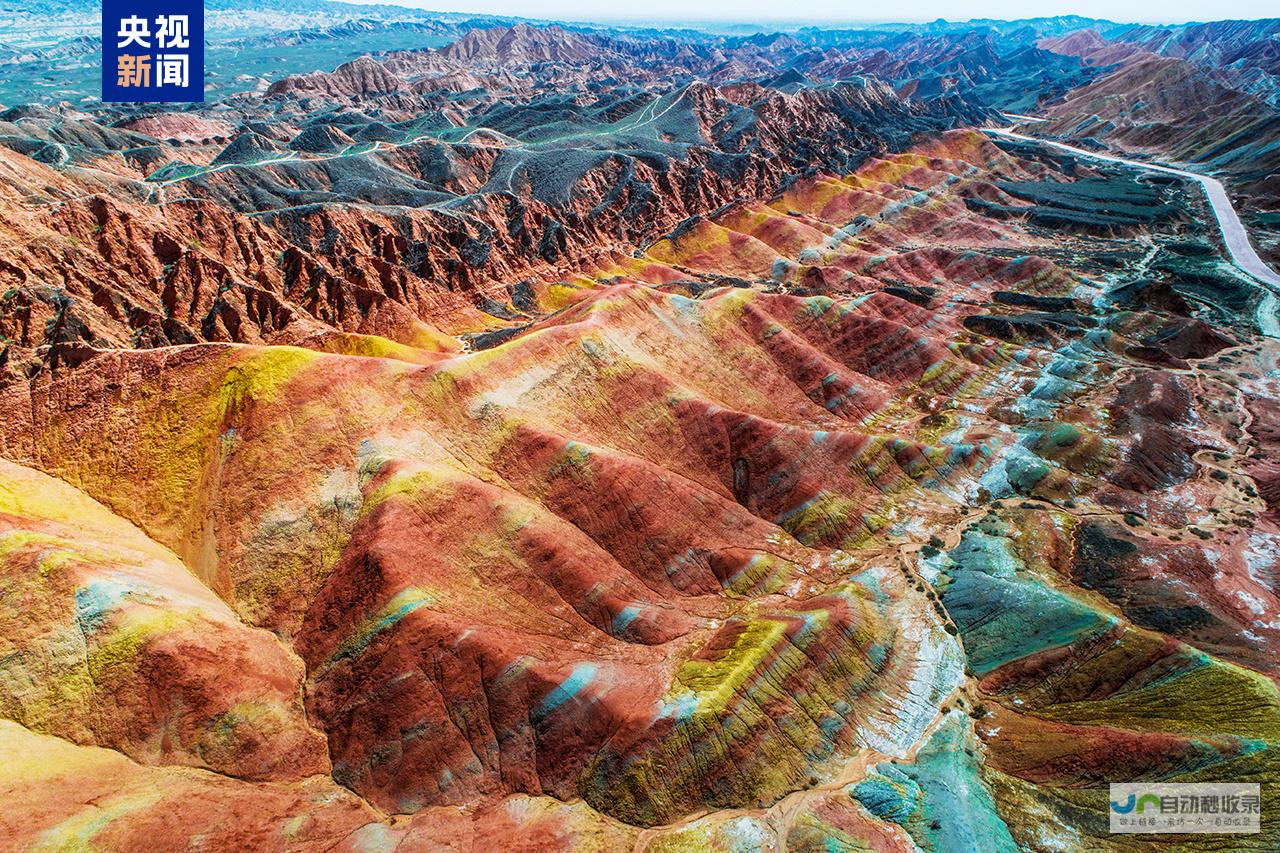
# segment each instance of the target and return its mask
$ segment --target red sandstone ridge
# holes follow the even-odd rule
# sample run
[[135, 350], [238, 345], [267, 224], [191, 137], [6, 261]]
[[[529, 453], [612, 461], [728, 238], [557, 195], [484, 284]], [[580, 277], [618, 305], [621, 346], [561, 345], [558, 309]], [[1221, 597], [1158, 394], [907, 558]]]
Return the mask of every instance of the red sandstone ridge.
[[301, 710], [301, 666], [269, 632], [248, 628], [170, 552], [81, 493], [40, 473], [0, 460], [0, 489], [7, 495], [0, 509], [0, 538], [7, 542], [2, 578], [11, 601], [27, 605], [6, 610], [0, 625], [7, 646], [6, 683], [27, 686], [0, 697], [0, 714], [29, 728], [78, 743], [114, 748], [142, 764], [202, 767], [249, 780], [293, 780], [330, 772], [323, 736], [309, 727]]
[[266, 91], [266, 97], [290, 93], [304, 94], [317, 93], [330, 96], [349, 97], [382, 96], [406, 90], [406, 86], [399, 78], [388, 72], [383, 65], [367, 56], [339, 66], [333, 73], [317, 72], [301, 76], [289, 77], [272, 84]]
[[1048, 112], [1053, 117], [1080, 115], [1090, 109], [1101, 118], [1126, 126], [1179, 121], [1189, 116], [1199, 116], [1208, 119], [1249, 111], [1262, 112], [1262, 104], [1244, 94], [1220, 85], [1184, 61], [1147, 55], [1132, 57], [1120, 71], [1075, 91], [1060, 105], [1054, 105]]
[[521, 23], [508, 29], [474, 30], [461, 39], [440, 50], [439, 55], [446, 60], [483, 65], [521, 65], [536, 62], [589, 62], [598, 60], [601, 42], [599, 38], [571, 33], [558, 26], [534, 27]]
[[[799, 168], [845, 169], [853, 158], [906, 144], [912, 132], [952, 122], [945, 110], [902, 102], [884, 85], [868, 81], [785, 93], [765, 88], [746, 106], [699, 82], [657, 98], [629, 102], [605, 131], [587, 131], [583, 141], [608, 133], [618, 147], [562, 151], [528, 147], [498, 130], [468, 132], [452, 144], [361, 118], [358, 128], [331, 118], [292, 131], [281, 124], [245, 127], [204, 165], [135, 163], [139, 134], [81, 123], [79, 132], [105, 141], [92, 169], [73, 166], [62, 171], [7, 150], [0, 152], [13, 176], [14, 204], [0, 214], [0, 226], [13, 247], [0, 276], [8, 294], [0, 311], [0, 330], [22, 350], [24, 365], [50, 355], [40, 347], [57, 346], [72, 360], [78, 347], [179, 345], [196, 341], [299, 342], [334, 331], [378, 335], [415, 346], [531, 313], [513, 302], [514, 282], [549, 277], [662, 235], [682, 221], [740, 197], [745, 186], [758, 198], [774, 192]], [[395, 80], [374, 60], [362, 59], [314, 84], [359, 94], [364, 80], [379, 88]], [[640, 155], [634, 145], [675, 146], [670, 154]], [[39, 284], [53, 271], [64, 286], [50, 291]], [[169, 120], [151, 116], [148, 126], [162, 130]]]
[[1277, 132], [1275, 72], [1280, 69], [1274, 45], [1280, 23], [1265, 20], [1192, 24], [1175, 30], [1153, 26], [1134, 26], [1112, 33], [1107, 40], [1091, 29], [1039, 42], [1044, 49], [1076, 57], [1109, 73], [1070, 92], [1042, 111], [1052, 121], [1040, 129], [1061, 136], [1091, 137], [1099, 141], [1192, 164], [1229, 176], [1231, 189], [1251, 208], [1271, 209], [1280, 195], [1276, 175], [1280, 160], [1275, 142]]
[[1140, 46], [1129, 43], [1104, 40], [1096, 30], [1081, 30], [1065, 36], [1040, 40], [1039, 46], [1053, 52], [1081, 58], [1088, 64], [1096, 66], [1108, 66], [1122, 63], [1149, 55]]
[[201, 143], [206, 144], [230, 139], [234, 134], [235, 127], [228, 122], [183, 114], [161, 114], [146, 116], [133, 120], [122, 126], [134, 132], [158, 139], [183, 143]]

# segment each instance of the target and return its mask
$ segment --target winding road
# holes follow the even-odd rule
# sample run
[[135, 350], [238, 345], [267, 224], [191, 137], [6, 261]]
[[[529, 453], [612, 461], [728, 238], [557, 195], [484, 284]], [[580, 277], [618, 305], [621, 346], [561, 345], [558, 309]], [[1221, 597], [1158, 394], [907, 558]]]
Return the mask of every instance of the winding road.
[[[1280, 301], [1276, 298], [1280, 289], [1280, 275], [1263, 261], [1251, 244], [1246, 230], [1220, 181], [1205, 175], [1172, 167], [1137, 161], [1091, 151], [1058, 142], [1020, 134], [1008, 129], [984, 128], [985, 133], [1036, 143], [1046, 147], [1059, 149], [1080, 157], [1120, 164], [1128, 167], [1170, 174], [1198, 182], [1204, 190], [1216, 218], [1231, 259], [1235, 265], [1256, 281], [1265, 293], [1257, 309], [1257, 323], [1262, 333], [1269, 337], [1280, 338]], [[1020, 117], [1025, 120], [1035, 120], [1028, 117]]]

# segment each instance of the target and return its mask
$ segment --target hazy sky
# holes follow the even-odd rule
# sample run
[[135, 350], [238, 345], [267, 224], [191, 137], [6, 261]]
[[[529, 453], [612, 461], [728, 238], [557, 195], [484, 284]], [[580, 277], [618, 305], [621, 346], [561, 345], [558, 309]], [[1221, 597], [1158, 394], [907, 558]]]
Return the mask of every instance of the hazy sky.
[[387, 0], [394, 3], [436, 10], [496, 14], [560, 20], [731, 20], [751, 22], [766, 21], [926, 21], [942, 17], [952, 20], [986, 17], [1010, 19], [1067, 14], [1077, 14], [1123, 22], [1136, 21], [1179, 22], [1280, 16], [1280, 5], [1274, 0], [1172, 0], [1124, 3], [1111, 0], [915, 0], [904, 2], [851, 2], [847, 0], [803, 0], [794, 3], [775, 0], [585, 0]]

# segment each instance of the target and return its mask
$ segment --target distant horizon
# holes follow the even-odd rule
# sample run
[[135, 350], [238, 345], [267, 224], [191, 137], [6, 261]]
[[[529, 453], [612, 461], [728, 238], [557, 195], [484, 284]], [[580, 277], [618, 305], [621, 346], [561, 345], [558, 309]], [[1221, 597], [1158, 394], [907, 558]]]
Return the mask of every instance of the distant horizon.
[[1253, 21], [1279, 18], [1272, 0], [1225, 0], [1221, 6], [1234, 11], [1210, 15], [1191, 13], [1204, 5], [1184, 1], [1158, 5], [1149, 16], [1128, 12], [1122, 18], [1104, 14], [1107, 7], [1114, 5], [1103, 0], [1088, 0], [1067, 4], [1071, 8], [1042, 10], [1032, 14], [1003, 15], [994, 9], [1018, 7], [1024, 10], [1028, 4], [996, 0], [968, 4], [972, 10], [956, 15], [954, 3], [932, 2], [912, 3], [921, 13], [886, 18], [846, 16], [825, 11], [839, 4], [834, 0], [816, 0], [809, 4], [816, 12], [810, 16], [774, 15], [767, 10], [779, 7], [754, 0], [704, 0], [695, 6], [700, 9], [727, 11], [688, 14], [692, 5], [672, 0], [621, 0], [610, 5], [615, 11], [602, 11], [597, 5], [577, 0], [372, 0], [336, 0], [354, 5], [393, 5], [445, 14], [486, 15], [578, 24], [603, 23], [618, 25], [674, 27], [689, 25], [798, 28], [808, 26], [831, 28], [864, 26], [917, 25], [943, 21], [954, 25], [986, 20], [1012, 23], [1066, 17], [1080, 17], [1109, 23], [1176, 26], [1232, 20]]

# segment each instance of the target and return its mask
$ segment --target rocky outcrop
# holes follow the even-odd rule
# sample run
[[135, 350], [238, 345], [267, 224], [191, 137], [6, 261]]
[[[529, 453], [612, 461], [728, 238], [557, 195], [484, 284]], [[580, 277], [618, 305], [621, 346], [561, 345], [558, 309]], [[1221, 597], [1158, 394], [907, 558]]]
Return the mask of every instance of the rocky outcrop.
[[[18, 248], [1, 271], [0, 332], [27, 351], [54, 345], [153, 346], [201, 341], [262, 342], [302, 340], [322, 331], [383, 335], [410, 344], [439, 327], [452, 332], [476, 330], [505, 312], [507, 282], [554, 276], [572, 265], [650, 241], [689, 217], [711, 211], [751, 187], [751, 196], [768, 197], [803, 169], [848, 170], [869, 154], [905, 147], [917, 133], [981, 115], [962, 104], [928, 107], [904, 102], [882, 83], [859, 81], [787, 92], [761, 89], [749, 100], [699, 82], [651, 101], [635, 101], [598, 150], [581, 149], [573, 138], [551, 148], [436, 141], [368, 117], [332, 115], [297, 132], [250, 121], [206, 165], [150, 165], [146, 182], [124, 177], [105, 186], [84, 177], [57, 180], [43, 165], [7, 150], [3, 156], [32, 188], [4, 218], [3, 227]], [[62, 283], [50, 291], [37, 285], [50, 274]], [[34, 200], [56, 185], [56, 201]]]
[[406, 85], [397, 77], [387, 71], [383, 65], [370, 57], [365, 56], [339, 66], [333, 73], [315, 72], [300, 76], [287, 77], [269, 86], [266, 92], [267, 97], [286, 94], [319, 94], [335, 97], [375, 97], [406, 91]]
[[1276, 139], [1280, 129], [1280, 89], [1274, 45], [1276, 20], [1203, 23], [1172, 28], [1134, 26], [1120, 30], [1105, 40], [1095, 33], [1079, 33], [1042, 43], [1048, 49], [1079, 57], [1096, 66], [1106, 66], [1108, 74], [1067, 94], [1059, 103], [1046, 104], [1049, 123], [1038, 129], [1057, 135], [1098, 140], [1130, 150], [1158, 155], [1229, 175], [1235, 192], [1251, 206], [1273, 207], [1280, 191], [1273, 176], [1280, 164]]
[[30, 729], [83, 744], [114, 748], [142, 764], [199, 766], [248, 780], [295, 780], [330, 771], [323, 735], [309, 728], [301, 707], [301, 668], [296, 658], [268, 632], [246, 626], [168, 550], [79, 491], [38, 472], [0, 460], [0, 577], [15, 606], [0, 621], [4, 644], [0, 680], [7, 686], [0, 700], [0, 714]]

